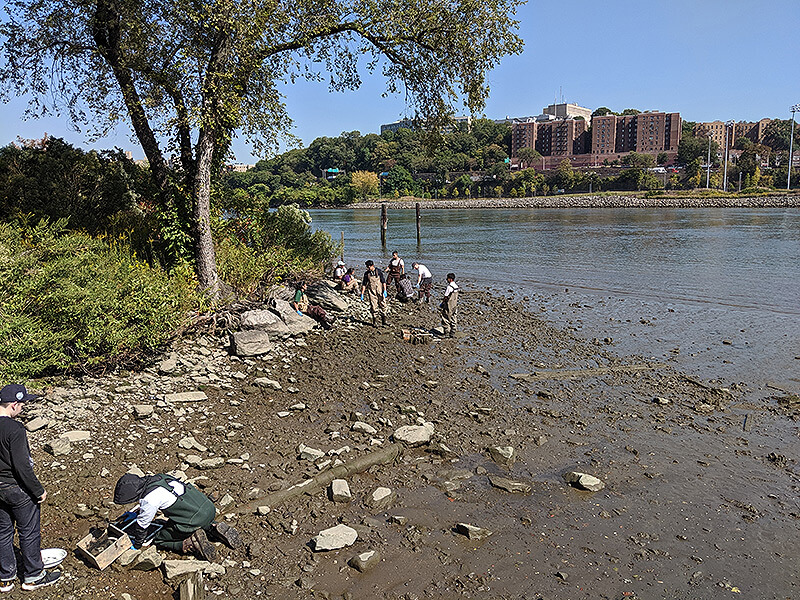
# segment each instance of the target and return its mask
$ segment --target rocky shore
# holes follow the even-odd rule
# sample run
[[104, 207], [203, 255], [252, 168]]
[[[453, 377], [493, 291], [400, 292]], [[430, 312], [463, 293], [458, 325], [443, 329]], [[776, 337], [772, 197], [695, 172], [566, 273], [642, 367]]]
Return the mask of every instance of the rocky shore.
[[418, 201], [422, 209], [463, 209], [467, 208], [494, 209], [517, 208], [748, 208], [795, 208], [800, 206], [800, 195], [785, 195], [742, 197], [649, 197], [620, 194], [618, 195], [572, 195], [518, 198], [484, 198], [453, 200], [423, 200], [406, 197], [396, 200], [386, 200], [382, 202], [367, 202], [350, 205], [355, 209], [377, 209], [384, 202], [392, 208], [413, 209]]
[[203, 597], [238, 598], [536, 599], [789, 598], [800, 594], [796, 557], [800, 398], [787, 394], [761, 399], [736, 382], [697, 380], [653, 359], [615, 356], [610, 340], [583, 339], [551, 326], [509, 298], [466, 290], [461, 296], [461, 331], [456, 339], [439, 340], [426, 334], [439, 322], [433, 306], [391, 304], [390, 327], [372, 329], [364, 303], [320, 291], [338, 303], [338, 318], [331, 331], [282, 320], [286, 332], [266, 315], [239, 317], [236, 327], [263, 333], [258, 346], [233, 354], [228, 330], [176, 341], [173, 348], [145, 371], [59, 381], [41, 390], [46, 396], [25, 414], [37, 470], [50, 495], [43, 511], [43, 545], [72, 549], [88, 529], [121, 512], [111, 501], [114, 482], [124, 471], [171, 472], [191, 480], [215, 499], [220, 517], [239, 529], [246, 545], [240, 551], [222, 547], [216, 564], [149, 550], [143, 557], [132, 552], [101, 573], [69, 554], [62, 583], [38, 592], [39, 598], [186, 598], [191, 592], [175, 590], [194, 572], [203, 573]]

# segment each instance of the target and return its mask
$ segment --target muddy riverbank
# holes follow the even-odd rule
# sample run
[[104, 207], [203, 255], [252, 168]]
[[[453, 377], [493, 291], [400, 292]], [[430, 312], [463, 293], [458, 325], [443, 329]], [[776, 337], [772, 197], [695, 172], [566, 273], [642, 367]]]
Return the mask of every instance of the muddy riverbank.
[[[218, 563], [205, 577], [208, 591], [222, 598], [472, 598], [621, 599], [790, 598], [798, 596], [796, 541], [800, 521], [798, 456], [800, 407], [797, 398], [780, 393], [765, 398], [740, 383], [687, 377], [665, 361], [616, 355], [608, 343], [555, 328], [512, 299], [466, 291], [461, 300], [461, 331], [458, 338], [413, 345], [397, 335], [402, 328], [435, 326], [438, 320], [432, 305], [392, 306], [391, 327], [376, 330], [366, 324], [364, 306], [357, 303], [330, 330], [281, 343], [261, 358], [241, 359], [228, 355], [225, 336], [210, 335], [176, 343], [174, 367], [57, 383], [30, 416], [47, 420], [47, 427], [29, 433], [39, 474], [50, 495], [43, 513], [43, 545], [72, 548], [86, 530], [119, 510], [110, 503], [115, 479], [134, 465], [146, 472], [181, 471], [216, 499], [221, 516], [242, 531], [245, 550], [221, 548]], [[159, 570], [141, 572], [114, 566], [99, 574], [71, 555], [65, 562], [65, 582], [38, 593], [41, 598], [168, 598], [177, 586]], [[347, 477], [353, 500], [333, 503], [324, 489], [269, 507], [268, 495], [318, 475], [342, 461], [345, 465], [388, 446], [399, 426], [433, 423], [432, 443], [404, 449], [399, 459]], [[320, 531], [342, 523], [359, 533], [355, 543], [341, 550], [313, 552], [311, 541]], [[569, 487], [562, 476], [571, 470], [596, 475], [606, 486], [596, 493]], [[88, 431], [89, 440], [73, 442], [67, 454], [52, 456], [43, 446], [70, 430]], [[347, 564], [355, 555], [375, 550], [380, 558], [361, 572]], [[483, 540], [470, 539], [455, 530], [462, 522], [491, 531]], [[378, 486], [391, 489], [388, 506], [376, 505], [369, 498]], [[201, 390], [207, 398], [183, 402], [168, 394]], [[505, 462], [488, 448], [513, 447], [513, 460]], [[302, 451], [301, 444], [325, 455]]]

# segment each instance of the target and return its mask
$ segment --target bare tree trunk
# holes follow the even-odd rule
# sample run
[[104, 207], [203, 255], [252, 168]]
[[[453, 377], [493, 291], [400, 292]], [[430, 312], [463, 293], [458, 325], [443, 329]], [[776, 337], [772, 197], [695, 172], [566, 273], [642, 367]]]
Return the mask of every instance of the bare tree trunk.
[[195, 263], [199, 286], [205, 292], [214, 300], [218, 299], [220, 288], [216, 265], [216, 261], [210, 223], [210, 208], [211, 172], [214, 146], [211, 134], [206, 130], [201, 130], [197, 148], [197, 170], [193, 181], [194, 198], [192, 219], [193, 230], [195, 241]]

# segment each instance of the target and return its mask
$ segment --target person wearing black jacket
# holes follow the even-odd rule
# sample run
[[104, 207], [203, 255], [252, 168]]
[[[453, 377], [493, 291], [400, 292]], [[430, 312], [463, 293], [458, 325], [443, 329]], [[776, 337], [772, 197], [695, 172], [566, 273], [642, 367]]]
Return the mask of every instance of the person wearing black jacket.
[[0, 389], [0, 591], [5, 592], [12, 590], [17, 576], [17, 563], [13, 546], [15, 523], [18, 535], [22, 564], [22, 589], [33, 590], [56, 583], [61, 575], [60, 571], [44, 571], [41, 555], [40, 506], [48, 495], [34, 472], [25, 426], [14, 419], [22, 412], [25, 403], [34, 400], [36, 396], [29, 394], [24, 386], [17, 384], [9, 384]]

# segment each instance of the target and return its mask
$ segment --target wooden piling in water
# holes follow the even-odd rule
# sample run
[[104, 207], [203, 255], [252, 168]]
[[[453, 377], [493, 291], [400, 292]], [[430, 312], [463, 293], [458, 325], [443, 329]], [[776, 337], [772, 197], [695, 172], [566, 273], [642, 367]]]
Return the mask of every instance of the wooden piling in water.
[[385, 248], [386, 242], [386, 236], [388, 225], [388, 213], [387, 206], [384, 202], [381, 206], [381, 243]]
[[421, 242], [421, 225], [420, 208], [420, 204], [418, 201], [415, 206], [416, 216], [416, 236], [418, 246]]
[[344, 262], [344, 233], [342, 230], [341, 235], [341, 261]]

